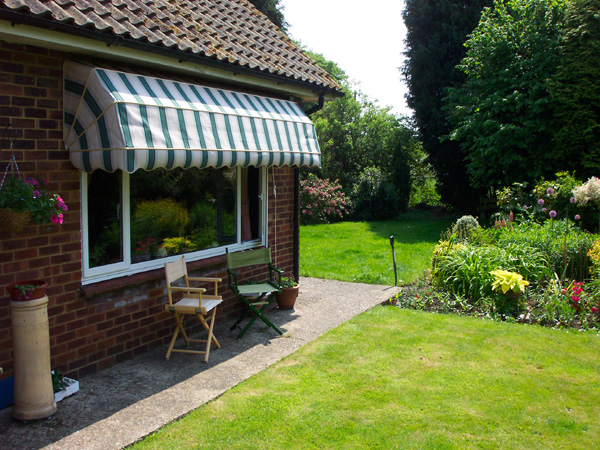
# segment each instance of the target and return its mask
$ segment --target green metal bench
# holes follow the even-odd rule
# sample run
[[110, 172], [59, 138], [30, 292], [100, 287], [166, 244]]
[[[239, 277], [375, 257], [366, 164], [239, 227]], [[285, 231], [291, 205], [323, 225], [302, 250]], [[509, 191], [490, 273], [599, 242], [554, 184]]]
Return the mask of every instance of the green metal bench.
[[[259, 249], [233, 253], [227, 253], [228, 279], [229, 286], [243, 303], [248, 306], [242, 315], [233, 325], [230, 329], [232, 332], [236, 327], [241, 329], [238, 339], [241, 339], [246, 332], [258, 318], [280, 335], [283, 335], [282, 331], [267, 318], [263, 313], [265, 309], [273, 300], [275, 296], [281, 289], [281, 278], [283, 271], [273, 266], [270, 249], [268, 247]], [[236, 269], [252, 266], [267, 266], [269, 271], [269, 276], [268, 280], [253, 281], [247, 284], [243, 284], [238, 283], [238, 276]], [[240, 323], [252, 312], [255, 314], [242, 330]]]

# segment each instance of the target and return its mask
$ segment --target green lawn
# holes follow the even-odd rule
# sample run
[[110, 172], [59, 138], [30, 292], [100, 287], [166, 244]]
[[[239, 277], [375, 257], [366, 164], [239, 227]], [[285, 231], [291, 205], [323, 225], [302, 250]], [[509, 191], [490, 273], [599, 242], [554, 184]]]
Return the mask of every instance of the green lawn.
[[394, 307], [376, 307], [330, 332], [215, 400], [135, 445], [134, 449], [359, 449], [570, 449], [598, 449], [600, 444], [600, 337], [592, 333], [558, 331], [545, 328], [493, 322], [473, 318], [405, 310]]
[[300, 275], [328, 279], [375, 284], [394, 285], [394, 275], [392, 255], [389, 237], [394, 234], [399, 284], [412, 282], [419, 278], [430, 265], [433, 248], [439, 240], [440, 234], [452, 224], [450, 220], [419, 219], [403, 219], [405, 220], [374, 222], [346, 222], [323, 225], [302, 226], [300, 230]]

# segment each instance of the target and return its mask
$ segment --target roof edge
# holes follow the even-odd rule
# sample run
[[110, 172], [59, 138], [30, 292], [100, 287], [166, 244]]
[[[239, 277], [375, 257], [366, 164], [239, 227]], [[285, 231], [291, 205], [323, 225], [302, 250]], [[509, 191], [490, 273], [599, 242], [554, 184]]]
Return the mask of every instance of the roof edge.
[[[118, 56], [116, 49], [122, 48], [145, 54], [150, 54], [178, 61], [178, 67], [162, 64], [158, 65], [198, 75], [199, 73], [210, 77], [232, 81], [231, 76], [226, 76], [186, 67], [186, 63], [198, 65], [229, 73], [234, 76], [237, 82], [247, 85], [257, 85], [247, 78], [260, 79], [272, 84], [271, 88], [281, 92], [290, 90], [283, 87], [294, 87], [312, 92], [311, 98], [305, 100], [310, 101], [322, 95], [329, 98], [344, 96], [341, 91], [333, 88], [251, 68], [205, 56], [155, 45], [150, 43], [128, 39], [77, 26], [66, 24], [7, 10], [0, 9], [0, 21], [4, 20], [10, 23], [10, 30], [14, 32], [19, 26], [35, 28], [39, 33], [32, 33], [26, 28], [16, 35], [23, 39], [27, 39], [28, 34], [38, 34], [37, 44], [31, 44], [39, 46], [44, 40], [39, 38], [48, 33], [88, 39], [100, 44], [105, 44], [105, 49], [100, 45], [93, 46], [96, 53], [100, 53], [105, 57]], [[63, 50], [77, 53], [84, 49], [80, 40], [75, 43], [62, 42]], [[0, 38], [14, 34], [8, 33], [7, 27], [0, 27]], [[290, 93], [295, 95], [306, 96], [300, 94], [297, 89], [292, 89]], [[53, 39], [49, 43], [56, 43], [61, 39]], [[142, 61], [148, 61], [147, 57], [138, 59]], [[36, 36], [29, 36], [32, 40], [36, 40]], [[131, 58], [131, 51], [127, 57]], [[259, 83], [263, 87], [267, 87], [263, 84]]]

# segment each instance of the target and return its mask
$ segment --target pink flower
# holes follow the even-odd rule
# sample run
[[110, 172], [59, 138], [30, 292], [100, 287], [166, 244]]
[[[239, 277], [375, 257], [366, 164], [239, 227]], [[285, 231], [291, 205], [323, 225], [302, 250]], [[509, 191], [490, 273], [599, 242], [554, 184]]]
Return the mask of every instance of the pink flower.
[[551, 218], [555, 218], [557, 216], [557, 212], [555, 210], [551, 210], [549, 214], [549, 215]]
[[59, 222], [59, 218], [56, 214], [52, 214], [50, 217], [50, 219], [52, 223], [56, 223]]
[[574, 196], [570, 198], [570, 202], [571, 204], [575, 204], [577, 200], [576, 199]]
[[595, 314], [599, 313], [598, 312], [598, 309], [595, 307], [591, 307], [590, 311]]
[[555, 191], [551, 188], [548, 188], [546, 192], [547, 192], [548, 195], [552, 195], [554, 192]]
[[578, 213], [577, 216], [576, 214], [574, 218], [577, 222], [578, 221], [582, 218], [581, 217]]
[[59, 214], [58, 217], [58, 223], [61, 224], [63, 223], [63, 214]]
[[576, 303], [580, 300], [580, 297], [574, 296], [572, 296], [572, 300], [575, 304]]
[[542, 205], [544, 204], [544, 200], [542, 199], [538, 199], [538, 205]]
[[542, 212], [546, 213], [545, 212], [548, 210], [546, 208], [542, 208]]

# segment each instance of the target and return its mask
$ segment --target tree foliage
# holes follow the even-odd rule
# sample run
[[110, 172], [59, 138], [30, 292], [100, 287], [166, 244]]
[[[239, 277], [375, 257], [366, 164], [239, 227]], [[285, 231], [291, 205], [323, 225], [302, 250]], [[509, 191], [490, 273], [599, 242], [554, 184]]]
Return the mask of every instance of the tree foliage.
[[429, 155], [429, 159], [437, 175], [438, 185], [443, 201], [461, 208], [472, 206], [474, 193], [470, 186], [458, 141], [440, 140], [451, 131], [446, 114], [442, 109], [445, 88], [459, 86], [465, 81], [465, 75], [455, 67], [464, 56], [466, 51], [463, 45], [467, 37], [477, 26], [483, 7], [491, 5], [493, 0], [406, 0], [403, 18], [407, 28], [406, 47], [405, 55], [407, 59], [401, 70], [409, 89], [407, 97], [408, 104], [414, 111], [415, 124], [421, 135], [424, 151]]
[[549, 81], [555, 73], [559, 58], [559, 34], [566, 0], [496, 0], [493, 9], [486, 8], [477, 27], [466, 42], [468, 52], [459, 67], [468, 78], [462, 85], [448, 90], [447, 109], [453, 129], [449, 135], [451, 139], [459, 141], [466, 156], [468, 172], [474, 187], [495, 187], [517, 181], [531, 181], [559, 170], [556, 164], [550, 123], [553, 112], [549, 94]]
[[566, 7], [564, 26], [560, 36], [560, 60], [556, 75], [549, 83], [551, 97], [555, 103], [552, 128], [557, 146], [557, 158], [563, 167], [577, 171], [578, 175], [585, 178], [600, 173], [600, 0], [572, 0]]
[[[384, 186], [386, 193], [384, 197], [387, 203], [380, 206], [386, 209], [389, 217], [407, 208], [411, 190], [411, 170], [415, 152], [420, 151], [420, 145], [413, 130], [403, 118], [399, 118], [389, 112], [389, 108], [380, 107], [359, 91], [353, 90], [346, 74], [335, 62], [327, 60], [323, 55], [304, 50], [342, 86], [344, 96], [325, 104], [323, 108], [311, 117], [315, 125], [321, 150], [322, 168], [313, 171], [320, 177], [339, 181], [346, 192], [350, 193], [361, 179], [372, 179], [372, 174], [376, 172], [378, 182], [372, 185]], [[370, 214], [362, 207], [361, 218]], [[365, 186], [372, 186], [364, 183], [361, 193], [365, 195]]]
[[268, 17], [270, 21], [284, 31], [287, 31], [288, 24], [285, 20], [283, 12], [282, 13], [283, 6], [280, 5], [280, 0], [249, 0], [257, 9]]
[[[416, 138], [416, 133], [400, 119], [371, 101], [362, 93], [345, 88], [345, 96], [326, 104], [323, 109], [312, 116], [320, 143], [322, 158], [322, 166], [320, 176], [333, 180], [338, 180], [349, 193], [357, 183], [365, 170], [375, 167], [381, 172], [381, 176], [385, 178], [386, 189], [393, 185], [396, 204], [393, 208], [388, 203], [388, 211], [392, 217], [395, 210], [405, 210], [409, 200], [411, 184], [410, 173], [413, 156], [420, 146]], [[386, 200], [393, 197], [386, 194]]]

